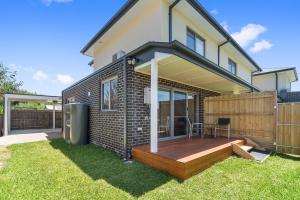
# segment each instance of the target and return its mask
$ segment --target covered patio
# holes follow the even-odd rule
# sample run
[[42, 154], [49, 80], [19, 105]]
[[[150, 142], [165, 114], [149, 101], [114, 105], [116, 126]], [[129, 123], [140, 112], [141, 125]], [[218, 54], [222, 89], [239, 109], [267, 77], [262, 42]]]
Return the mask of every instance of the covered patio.
[[[150, 109], [151, 107], [150, 117], [151, 125], [150, 130], [151, 134], [150, 145], [150, 152], [155, 153], [159, 152], [159, 141], [161, 141], [158, 128], [162, 124], [158, 124], [162, 121], [159, 111], [163, 108], [160, 107], [164, 100], [161, 100], [161, 86], [157, 83], [159, 83], [158, 79], [163, 79], [186, 85], [211, 91], [218, 95], [219, 94], [239, 94], [257, 91], [257, 89], [247, 82], [237, 76], [232, 74], [225, 69], [209, 61], [204, 57], [190, 51], [180, 44], [176, 44], [181, 48], [185, 48], [180, 51], [188, 51], [184, 54], [173, 51], [169, 53], [155, 52], [153, 54], [154, 58], [147, 62], [135, 66], [135, 71], [143, 74], [150, 75], [151, 79], [151, 94]], [[189, 122], [189, 114], [183, 110], [190, 109], [187, 107], [178, 109], [184, 112], [176, 112], [174, 104], [184, 105], [180, 102], [181, 98], [176, 99], [175, 95], [180, 96], [180, 92], [178, 94], [172, 90], [170, 100], [168, 100], [171, 105], [170, 116], [164, 116], [169, 123], [165, 124], [170, 128], [170, 135], [174, 136], [170, 139], [175, 139], [176, 134], [175, 133], [177, 125], [181, 121], [175, 119], [179, 117], [184, 118]], [[196, 102], [197, 106], [196, 110], [203, 109], [200, 104], [200, 102]], [[189, 97], [188, 93], [184, 93], [186, 97], [188, 102], [190, 97]], [[194, 121], [197, 123], [205, 121], [199, 121], [199, 117]], [[187, 134], [178, 134], [181, 136], [187, 136]], [[185, 55], [187, 52], [194, 55]], [[187, 122], [185, 126], [189, 126]]]
[[[139, 50], [144, 53], [137, 54], [138, 63], [134, 68], [135, 72], [150, 76], [151, 80], [150, 95], [150, 143], [145, 145], [137, 146], [132, 149], [132, 153], [133, 159], [160, 170], [166, 171], [171, 174], [179, 178], [184, 180], [227, 158], [233, 154], [233, 145], [243, 146], [247, 143], [242, 139], [226, 137], [207, 137], [207, 135], [213, 132], [213, 128], [204, 129], [203, 131], [198, 130], [194, 134], [189, 132], [188, 128], [184, 129], [192, 124], [183, 121], [191, 121], [197, 124], [203, 124], [205, 121], [203, 112], [204, 108], [204, 97], [198, 98], [193, 97], [189, 92], [174, 88], [165, 90], [160, 80], [165, 80], [209, 91], [216, 95], [250, 93], [258, 90], [249, 83], [200, 55], [190, 50], [180, 43], [176, 41], [170, 44], [150, 44], [144, 48], [148, 51]], [[192, 109], [192, 114], [202, 113], [201, 119], [198, 115], [192, 120], [191, 119], [189, 102], [195, 99], [196, 107]], [[199, 137], [200, 133], [206, 133], [206, 137]], [[167, 137], [162, 137], [162, 131]], [[180, 130], [180, 126], [185, 127]]]

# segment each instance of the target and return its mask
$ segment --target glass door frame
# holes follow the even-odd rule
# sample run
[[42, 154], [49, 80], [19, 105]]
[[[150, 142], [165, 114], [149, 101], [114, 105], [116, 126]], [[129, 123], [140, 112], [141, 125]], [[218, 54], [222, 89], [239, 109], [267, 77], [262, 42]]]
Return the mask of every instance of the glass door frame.
[[174, 93], [176, 92], [180, 92], [185, 93], [186, 97], [186, 117], [190, 116], [189, 115], [188, 98], [188, 96], [192, 95], [192, 96], [196, 97], [195, 102], [196, 106], [195, 107], [196, 110], [195, 111], [196, 116], [195, 117], [197, 123], [199, 120], [199, 113], [197, 112], [199, 109], [199, 94], [195, 92], [191, 92], [186, 90], [170, 87], [163, 86], [159, 86], [159, 90], [166, 90], [170, 91], [170, 102], [171, 100], [170, 109], [170, 137], [160, 138], [158, 138], [158, 141], [164, 141], [171, 140], [175, 139], [188, 137], [188, 130], [189, 128], [187, 124], [187, 133], [186, 135], [178, 136], [174, 136], [174, 108], [175, 110], [174, 103]]

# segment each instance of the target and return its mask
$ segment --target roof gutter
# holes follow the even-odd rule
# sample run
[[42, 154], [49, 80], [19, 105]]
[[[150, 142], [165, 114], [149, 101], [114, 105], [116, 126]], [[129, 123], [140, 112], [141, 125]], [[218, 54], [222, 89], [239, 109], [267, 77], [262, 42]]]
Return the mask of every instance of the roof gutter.
[[94, 64], [94, 60], [91, 60], [88, 64], [89, 66], [93, 66]]
[[125, 57], [123, 61], [123, 71], [124, 91], [124, 99], [123, 112], [124, 116], [123, 125], [123, 134], [124, 156], [124, 160], [127, 160], [129, 157], [127, 153], [127, 88], [128, 90], [127, 83], [127, 57]]
[[133, 7], [139, 0], [128, 0], [115, 15], [111, 18], [97, 34], [87, 43], [81, 51], [82, 54], [85, 54], [92, 45], [101, 37], [115, 24]]
[[262, 71], [262, 70], [258, 65], [243, 49], [231, 36], [220, 24], [216, 21], [202, 5], [196, 0], [186, 0], [199, 14], [203, 17], [217, 30], [223, 35], [223, 37], [230, 39], [230, 43], [242, 54], [249, 60], [249, 62], [253, 64], [257, 70], [258, 71]]
[[172, 42], [173, 36], [173, 24], [172, 20], [173, 16], [172, 12], [173, 14], [173, 8], [182, 0], [177, 0], [169, 6], [169, 42]]
[[[225, 30], [208, 12], [197, 0], [185, 0], [202, 16], [217, 30], [226, 38], [232, 39], [230, 41], [230, 42], [236, 49], [248, 59], [250, 63], [252, 63], [257, 69], [257, 71], [262, 71], [262, 70], [256, 63], [243, 49]], [[85, 54], [95, 42], [96, 42], [116, 23], [139, 1], [140, 0], [128, 0], [126, 3], [106, 24], [88, 43], [81, 51], [82, 54]], [[172, 10], [180, 1], [181, 0], [176, 0], [169, 8], [169, 42], [171, 42], [173, 38], [172, 37]]]
[[225, 45], [230, 42], [230, 38], [228, 39], [226, 39], [228, 40], [222, 43], [223, 44], [218, 45], [218, 64], [220, 67], [220, 51], [221, 47]]
[[299, 80], [298, 77], [297, 70], [294, 66], [293, 68], [289, 68], [276, 70], [264, 72], [255, 74], [252, 76], [258, 76], [270, 74], [275, 73], [279, 73], [289, 71], [294, 71], [295, 78], [296, 80], [292, 82], [298, 81]]

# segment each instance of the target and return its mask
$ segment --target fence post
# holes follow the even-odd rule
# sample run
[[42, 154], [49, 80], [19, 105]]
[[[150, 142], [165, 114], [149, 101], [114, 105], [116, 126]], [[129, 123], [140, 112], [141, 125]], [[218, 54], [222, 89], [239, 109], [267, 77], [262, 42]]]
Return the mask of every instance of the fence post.
[[53, 103], [53, 128], [54, 130], [56, 125], [55, 124], [56, 117], [55, 114], [55, 103]]

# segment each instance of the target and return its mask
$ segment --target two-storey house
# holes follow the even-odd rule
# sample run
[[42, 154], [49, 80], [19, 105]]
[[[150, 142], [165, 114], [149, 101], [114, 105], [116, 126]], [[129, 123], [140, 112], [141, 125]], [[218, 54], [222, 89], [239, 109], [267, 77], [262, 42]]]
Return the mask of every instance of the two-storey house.
[[89, 103], [89, 134], [90, 142], [112, 150], [124, 157], [128, 157], [133, 146], [150, 143], [152, 152], [157, 152], [157, 145], [159, 141], [187, 137], [189, 122], [203, 122], [203, 102], [205, 97], [226, 94], [236, 94], [259, 91], [252, 83], [252, 74], [262, 70], [255, 62], [208, 12], [196, 0], [129, 0], [112, 18], [86, 45], [81, 52], [85, 55], [90, 56], [93, 60], [90, 64], [94, 70], [92, 74], [63, 91], [64, 103], [71, 102]]

